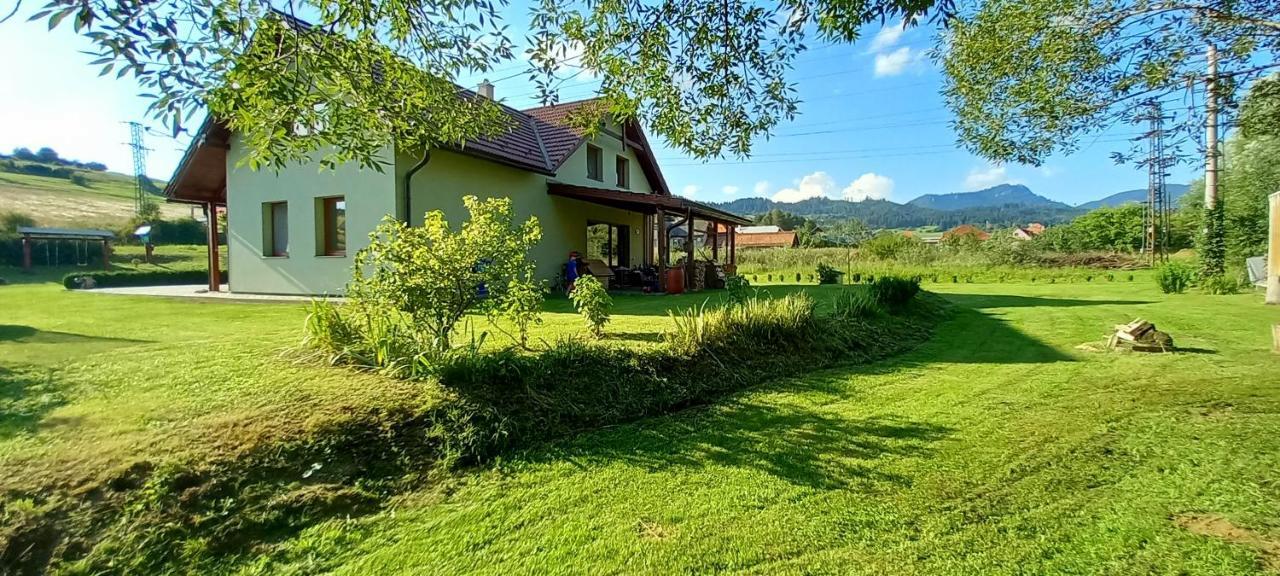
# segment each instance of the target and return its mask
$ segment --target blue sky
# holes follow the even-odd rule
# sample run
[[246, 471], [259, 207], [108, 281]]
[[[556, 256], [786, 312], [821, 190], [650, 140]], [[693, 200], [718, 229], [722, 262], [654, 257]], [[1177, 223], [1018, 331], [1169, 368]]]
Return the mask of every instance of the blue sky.
[[[752, 158], [698, 161], [661, 145], [660, 139], [653, 137], [666, 178], [674, 192], [709, 202], [756, 195], [789, 201], [816, 195], [853, 199], [885, 197], [901, 203], [922, 194], [968, 191], [1006, 182], [1021, 183], [1049, 198], [1075, 204], [1123, 190], [1146, 187], [1146, 171], [1111, 163], [1109, 152], [1126, 147], [1125, 138], [1138, 130], [1123, 125], [1092, 139], [1076, 155], [1051, 157], [1042, 167], [996, 166], [958, 148], [940, 92], [941, 75], [924, 53], [931, 45], [931, 28], [907, 29], [892, 25], [867, 29], [857, 44], [829, 46], [817, 41], [799, 60], [792, 76], [804, 101], [799, 118], [778, 128], [773, 138], [758, 142]], [[46, 32], [44, 23], [10, 22], [0, 26], [0, 53], [9, 55], [0, 66], [0, 151], [50, 145], [65, 157], [104, 162], [113, 170], [131, 172], [127, 120], [144, 120], [145, 104], [132, 80], [99, 77], [82, 51], [88, 44], [65, 27]], [[158, 124], [148, 136], [148, 174], [168, 179], [186, 144], [186, 138], [169, 139]], [[522, 75], [496, 81], [496, 97], [517, 108], [536, 106], [532, 87]], [[564, 82], [560, 98], [566, 101], [592, 96], [595, 83], [587, 73]], [[489, 78], [502, 78], [520, 70], [513, 62], [490, 73]], [[1188, 182], [1195, 169], [1181, 167], [1172, 175], [1171, 182]]]

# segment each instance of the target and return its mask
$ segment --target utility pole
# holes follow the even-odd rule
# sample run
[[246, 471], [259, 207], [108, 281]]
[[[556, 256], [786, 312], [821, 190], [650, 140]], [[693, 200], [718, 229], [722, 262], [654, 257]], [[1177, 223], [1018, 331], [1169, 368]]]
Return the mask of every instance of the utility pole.
[[1204, 204], [1206, 211], [1216, 208], [1218, 201], [1218, 99], [1217, 88], [1218, 66], [1218, 53], [1215, 45], [1209, 44], [1207, 53], [1208, 73], [1206, 79], [1206, 161]]
[[146, 153], [148, 149], [144, 147], [144, 128], [140, 122], [127, 122], [130, 127], [131, 140], [129, 145], [132, 151], [135, 181], [135, 213], [141, 215], [146, 202], [147, 188], [144, 183], [146, 177]]
[[1208, 69], [1206, 79], [1206, 145], [1203, 244], [1199, 247], [1201, 266], [1202, 277], [1216, 277], [1224, 274], [1225, 262], [1225, 250], [1223, 209], [1219, 187], [1219, 117], [1218, 52], [1215, 45], [1210, 44], [1207, 48]]

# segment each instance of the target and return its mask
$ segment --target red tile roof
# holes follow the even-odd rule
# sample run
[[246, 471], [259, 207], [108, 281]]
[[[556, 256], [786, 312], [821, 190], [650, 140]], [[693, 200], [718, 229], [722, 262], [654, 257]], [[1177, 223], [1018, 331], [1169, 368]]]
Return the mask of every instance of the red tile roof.
[[942, 236], [943, 241], [956, 237], [963, 236], [973, 236], [980, 240], [984, 241], [990, 238], [990, 234], [972, 225], [964, 224], [955, 227], [945, 232]]
[[794, 231], [780, 231], [782, 232], [764, 233], [737, 233], [734, 240], [736, 248], [793, 247], [798, 246], [798, 240]]

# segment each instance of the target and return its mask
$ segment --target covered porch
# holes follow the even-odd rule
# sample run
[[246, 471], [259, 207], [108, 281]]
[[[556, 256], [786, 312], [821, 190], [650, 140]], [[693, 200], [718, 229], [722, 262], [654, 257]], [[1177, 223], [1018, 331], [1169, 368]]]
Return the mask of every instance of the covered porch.
[[206, 243], [208, 267], [208, 292], [219, 293], [225, 285], [221, 275], [221, 263], [218, 249], [220, 234], [217, 213], [226, 209], [226, 171], [227, 153], [230, 148], [230, 131], [223, 125], [207, 118], [195, 135], [196, 143], [187, 149], [165, 191], [167, 201], [201, 206], [207, 219]]
[[[550, 182], [546, 185], [548, 194], [642, 214], [644, 218], [644, 248], [642, 261], [638, 267], [616, 267], [607, 261], [610, 276], [617, 279], [612, 285], [617, 288], [636, 287], [670, 293], [721, 287], [724, 277], [736, 273], [736, 256], [735, 231], [738, 226], [751, 223], [747, 219], [691, 200], [659, 193], [647, 194]], [[615, 250], [610, 234], [609, 250]], [[637, 287], [635, 277], [640, 279]]]

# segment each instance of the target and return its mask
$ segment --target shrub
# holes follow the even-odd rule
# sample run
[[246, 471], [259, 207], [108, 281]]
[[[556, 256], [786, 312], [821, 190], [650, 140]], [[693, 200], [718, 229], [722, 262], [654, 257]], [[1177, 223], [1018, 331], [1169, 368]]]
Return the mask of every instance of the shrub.
[[1201, 279], [1200, 286], [1205, 293], [1215, 295], [1226, 295], [1238, 293], [1241, 289], [1241, 283], [1233, 276], [1229, 274], [1220, 274], [1222, 275], [1211, 276]]
[[731, 302], [736, 303], [740, 303], [748, 298], [749, 294], [750, 283], [744, 276], [738, 275], [732, 275], [727, 277], [725, 281], [726, 299]]
[[1182, 293], [1190, 286], [1195, 274], [1191, 267], [1181, 262], [1168, 262], [1159, 266], [1156, 271], [1156, 281], [1162, 292], [1167, 294]]
[[824, 263], [819, 263], [816, 270], [819, 284], [839, 284], [841, 277], [844, 273]]
[[528, 271], [525, 278], [513, 281], [507, 292], [507, 297], [498, 309], [503, 317], [509, 320], [515, 325], [517, 332], [517, 341], [520, 347], [528, 349], [528, 332], [530, 326], [541, 322], [541, 310], [547, 289], [543, 283], [533, 279], [532, 271]]
[[720, 351], [742, 345], [776, 342], [799, 342], [814, 338], [814, 301], [806, 294], [800, 293], [774, 299], [757, 297], [750, 297], [738, 305], [719, 308], [709, 308], [705, 305], [678, 313], [670, 312], [675, 327], [663, 333], [664, 342], [675, 352], [684, 355], [692, 355], [700, 351]]
[[604, 287], [594, 276], [588, 275], [578, 278], [573, 290], [569, 296], [578, 312], [584, 319], [591, 334], [597, 338], [603, 337], [604, 333], [603, 327], [609, 320], [609, 310], [612, 305], [612, 301]]
[[880, 260], [892, 260], [903, 259], [920, 253], [927, 248], [920, 239], [893, 232], [882, 232], [861, 245], [862, 251]]
[[[208, 280], [208, 272], [204, 270], [147, 270], [143, 271], [127, 270], [114, 270], [112, 271], [92, 271], [68, 273], [63, 278], [63, 286], [68, 289], [76, 289], [82, 287], [77, 281], [82, 278], [91, 278], [95, 286], [100, 288], [106, 287], [155, 286], [191, 284], [205, 284]], [[221, 271], [221, 277], [224, 282], [229, 278], [227, 271]]]
[[452, 230], [441, 211], [427, 212], [422, 226], [411, 227], [391, 216], [386, 217], [370, 235], [371, 243], [357, 254], [352, 279], [348, 286], [348, 298], [370, 313], [408, 317], [414, 330], [426, 331], [437, 354], [449, 350], [455, 327], [469, 311], [480, 309], [488, 312], [502, 308], [514, 287], [531, 277], [533, 263], [527, 257], [528, 251], [540, 240], [541, 232], [535, 217], [516, 227], [510, 200], [505, 198], [479, 200], [473, 196], [464, 196], [463, 202], [471, 216], [458, 231]]
[[37, 225], [34, 218], [26, 214], [18, 212], [0, 212], [0, 232], [16, 232], [19, 227], [33, 227]]
[[850, 287], [841, 291], [835, 298], [833, 302], [835, 316], [842, 319], [862, 319], [871, 318], [879, 315], [883, 312], [883, 308], [870, 291], [855, 287]]
[[913, 278], [904, 278], [893, 276], [881, 276], [870, 285], [872, 297], [888, 311], [899, 311], [919, 293], [920, 289], [919, 281]]

